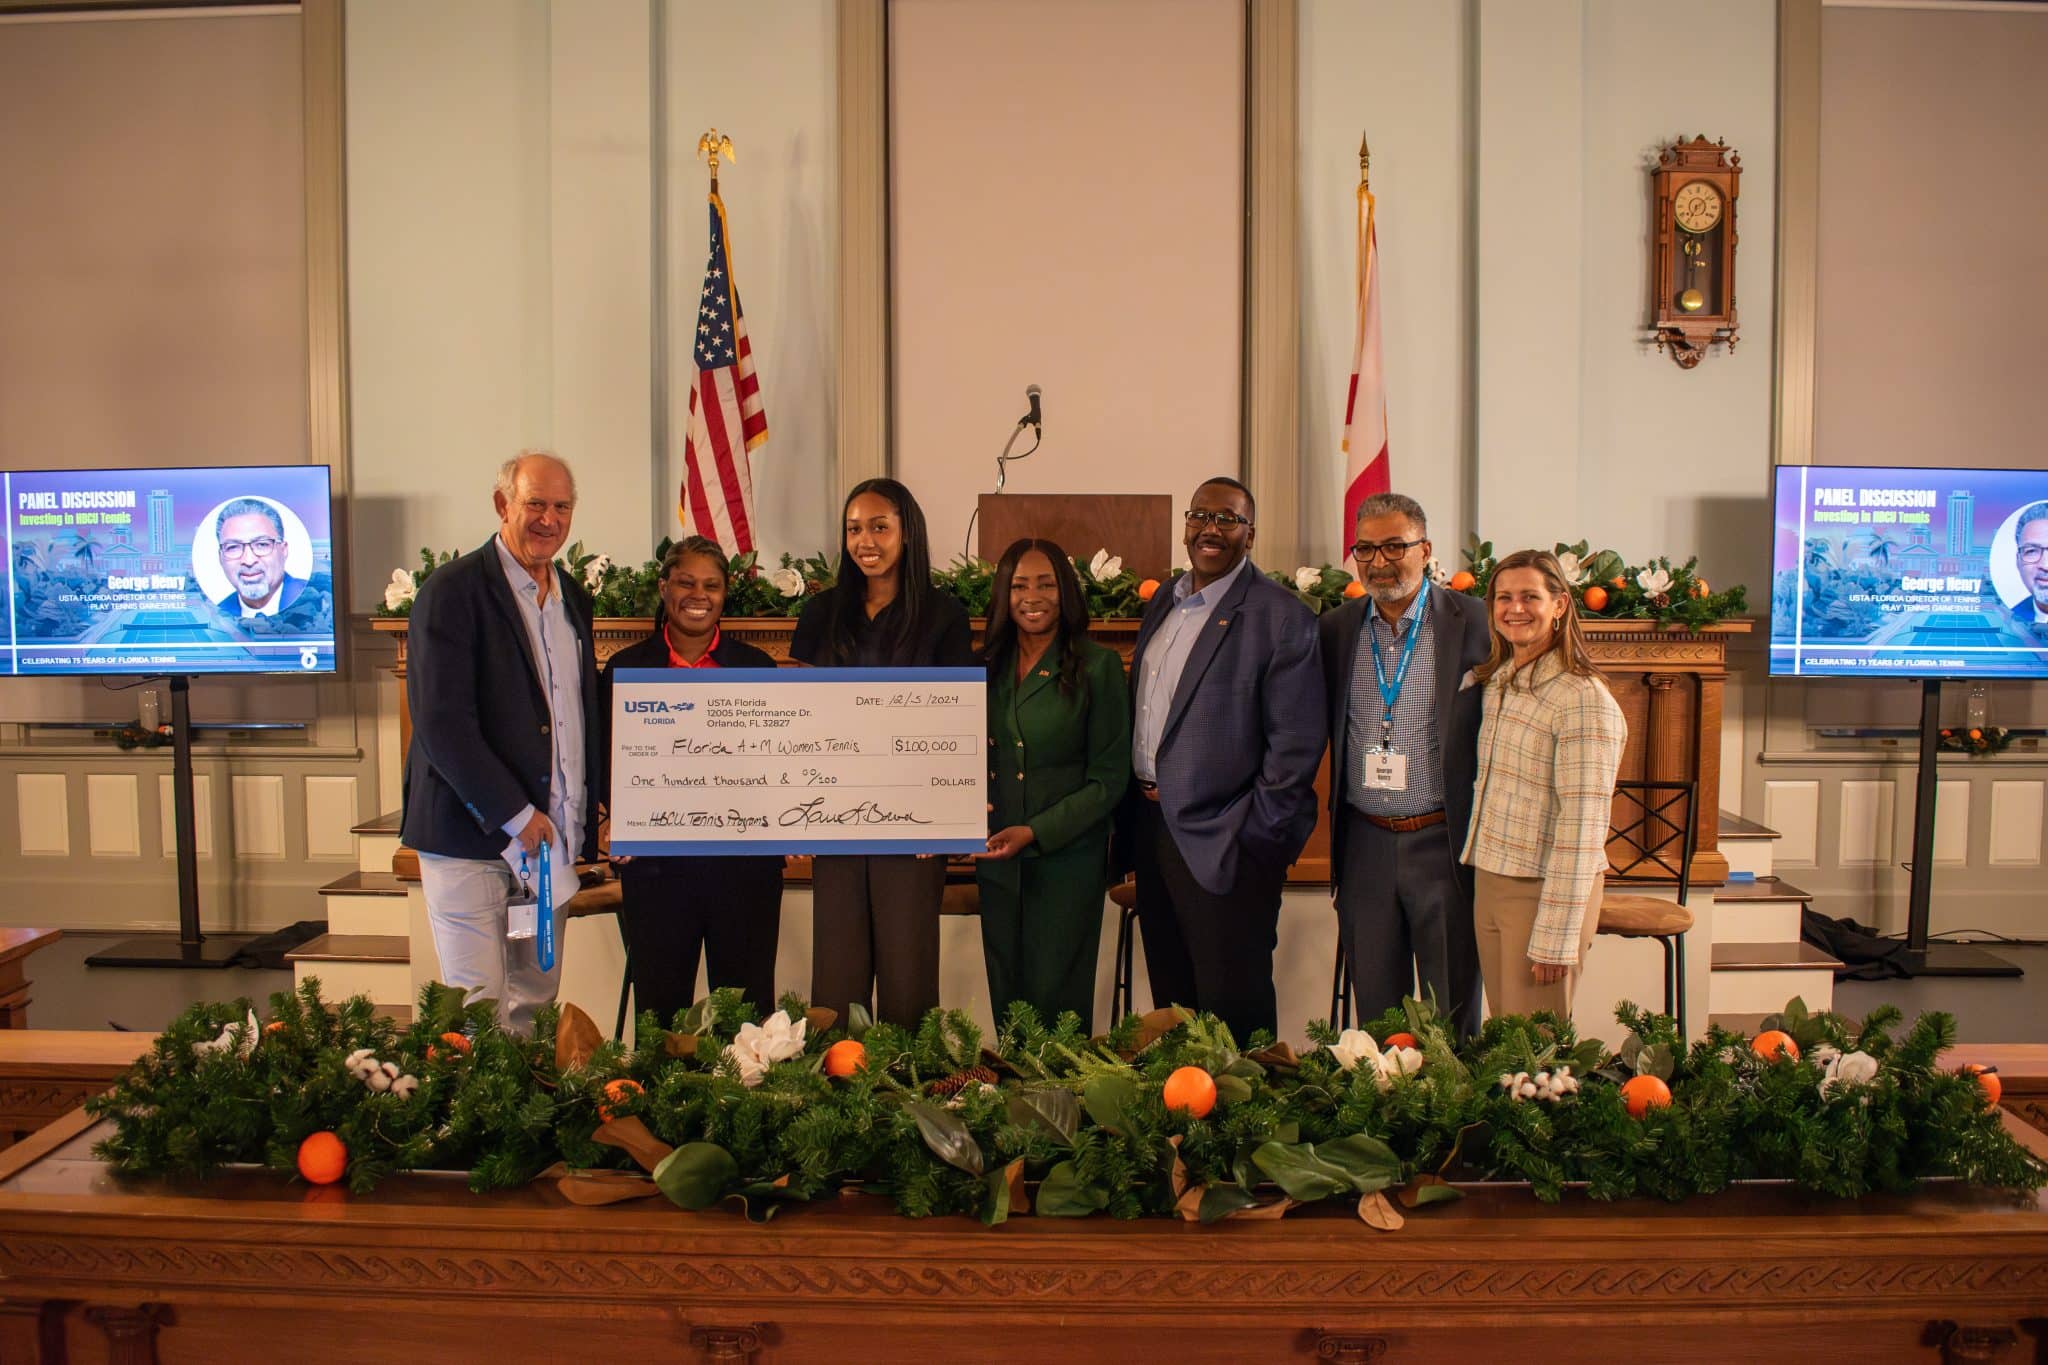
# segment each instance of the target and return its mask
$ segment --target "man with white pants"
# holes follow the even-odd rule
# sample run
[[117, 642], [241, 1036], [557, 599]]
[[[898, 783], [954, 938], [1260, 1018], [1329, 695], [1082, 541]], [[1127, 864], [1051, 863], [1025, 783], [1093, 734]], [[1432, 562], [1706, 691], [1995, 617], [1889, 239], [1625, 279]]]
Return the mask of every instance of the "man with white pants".
[[575, 858], [595, 858], [600, 761], [591, 601], [578, 583], [552, 563], [568, 536], [576, 499], [573, 473], [552, 453], [526, 452], [503, 465], [493, 494], [501, 528], [485, 545], [435, 570], [421, 587], [410, 615], [407, 690], [413, 729], [406, 761], [403, 842], [420, 854], [422, 884], [443, 982], [497, 1002], [501, 1022], [514, 1031], [529, 1032], [537, 1009], [555, 998], [561, 969], [539, 965], [539, 937], [508, 938], [508, 907], [523, 890], [539, 891], [540, 847], [550, 848], [553, 906], [540, 906], [560, 943], [560, 909], [576, 891]]

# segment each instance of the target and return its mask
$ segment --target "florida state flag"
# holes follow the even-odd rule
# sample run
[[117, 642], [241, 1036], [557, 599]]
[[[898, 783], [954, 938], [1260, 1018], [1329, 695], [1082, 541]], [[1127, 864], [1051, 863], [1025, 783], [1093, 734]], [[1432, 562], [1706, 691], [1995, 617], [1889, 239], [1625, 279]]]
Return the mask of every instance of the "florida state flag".
[[1391, 489], [1380, 317], [1379, 285], [1373, 196], [1363, 182], [1358, 189], [1357, 324], [1343, 443], [1346, 460], [1345, 518], [1341, 534], [1344, 559], [1354, 538], [1358, 507], [1366, 497]]

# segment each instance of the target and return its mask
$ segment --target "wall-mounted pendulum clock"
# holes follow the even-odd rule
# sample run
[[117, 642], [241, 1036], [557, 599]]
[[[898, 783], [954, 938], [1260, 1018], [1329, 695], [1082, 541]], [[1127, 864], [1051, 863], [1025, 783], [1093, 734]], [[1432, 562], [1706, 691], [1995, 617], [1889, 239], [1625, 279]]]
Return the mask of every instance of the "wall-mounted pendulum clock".
[[1739, 155], [1722, 142], [1709, 142], [1703, 135], [1662, 149], [1652, 174], [1655, 211], [1652, 334], [1659, 349], [1668, 351], [1680, 368], [1694, 368], [1713, 344], [1724, 343], [1733, 351], [1737, 330], [1735, 282], [1737, 236], [1735, 214], [1741, 172]]

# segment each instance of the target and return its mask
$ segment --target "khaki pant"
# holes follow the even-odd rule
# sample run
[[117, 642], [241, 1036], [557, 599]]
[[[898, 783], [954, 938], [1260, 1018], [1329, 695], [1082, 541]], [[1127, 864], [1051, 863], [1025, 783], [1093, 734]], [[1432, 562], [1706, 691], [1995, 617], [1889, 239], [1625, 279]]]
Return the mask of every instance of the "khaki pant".
[[1597, 933], [1605, 877], [1595, 880], [1580, 934], [1580, 962], [1554, 983], [1536, 985], [1527, 951], [1542, 889], [1541, 878], [1508, 877], [1475, 868], [1474, 924], [1481, 972], [1490, 1015], [1527, 1014], [1546, 1009], [1569, 1019], [1574, 995], [1586, 956]]

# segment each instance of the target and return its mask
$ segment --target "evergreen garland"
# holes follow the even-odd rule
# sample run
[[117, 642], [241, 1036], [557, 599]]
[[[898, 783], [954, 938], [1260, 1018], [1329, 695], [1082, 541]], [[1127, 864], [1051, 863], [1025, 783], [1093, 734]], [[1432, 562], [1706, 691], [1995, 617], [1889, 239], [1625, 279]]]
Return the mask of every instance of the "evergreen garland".
[[[672, 1157], [654, 1165], [653, 1185], [687, 1208], [733, 1199], [753, 1218], [852, 1186], [888, 1196], [906, 1216], [960, 1213], [999, 1223], [1022, 1194], [1041, 1216], [1226, 1216], [1287, 1198], [1303, 1202], [1397, 1191], [1410, 1207], [1457, 1195], [1447, 1180], [1525, 1180], [1547, 1202], [1579, 1183], [1592, 1198], [1686, 1198], [1750, 1179], [1778, 1179], [1836, 1198], [1903, 1189], [1930, 1177], [2030, 1192], [2048, 1183], [2048, 1168], [2011, 1139], [1974, 1077], [1936, 1066], [1955, 1034], [1949, 1015], [1927, 1014], [1901, 1033], [1897, 1010], [1881, 1009], [1859, 1025], [1794, 1003], [1769, 1023], [1792, 1036], [1802, 1055], [1763, 1060], [1743, 1037], [1716, 1028], [1688, 1050], [1671, 1019], [1624, 1004], [1615, 1013], [1628, 1035], [1616, 1053], [1551, 1014], [1495, 1018], [1461, 1044], [1425, 1003], [1410, 1000], [1360, 1033], [1313, 1022], [1305, 1056], [1258, 1036], [1244, 1053], [1215, 1017], [1170, 1011], [1123, 1019], [1103, 1038], [1088, 1039], [1071, 1013], [1049, 1023], [1016, 1004], [989, 1040], [963, 1011], [932, 1010], [914, 1032], [856, 1015], [839, 1028], [821, 1010], [792, 1051], [746, 1080], [730, 1045], [757, 1024], [755, 1006], [723, 989], [666, 1022], [643, 1013], [635, 1049], [600, 1040], [580, 1012], [543, 1009], [530, 1040], [500, 1030], [491, 1005], [429, 985], [408, 1029], [379, 1018], [361, 997], [331, 1008], [310, 980], [256, 1021], [248, 1001], [196, 1006], [176, 1018], [119, 1085], [87, 1106], [114, 1126], [95, 1152], [121, 1174], [199, 1177], [233, 1163], [290, 1171], [306, 1136], [332, 1130], [347, 1147], [349, 1187], [364, 1192], [397, 1170], [460, 1169], [477, 1192], [519, 1186], [551, 1170], [635, 1172], [635, 1157], [611, 1139], [633, 1119]], [[1160, 1090], [1173, 1070], [1194, 1066], [1215, 1078], [1217, 1104], [1202, 1118], [1165, 1109]], [[1502, 1082], [1565, 1067], [1585, 1085], [1551, 1101], [1517, 1100]], [[1673, 1102], [1631, 1118], [1620, 1083], [1641, 1071], [1667, 1079]], [[350, 1058], [364, 1049], [417, 1082], [379, 1093], [352, 1072]], [[868, 1065], [841, 1080], [823, 1073], [825, 1047], [848, 1035], [862, 1041]], [[1377, 1041], [1402, 1031], [1415, 1038], [1419, 1069], [1380, 1064]], [[801, 998], [781, 1001], [791, 1031], [807, 1016]]]

